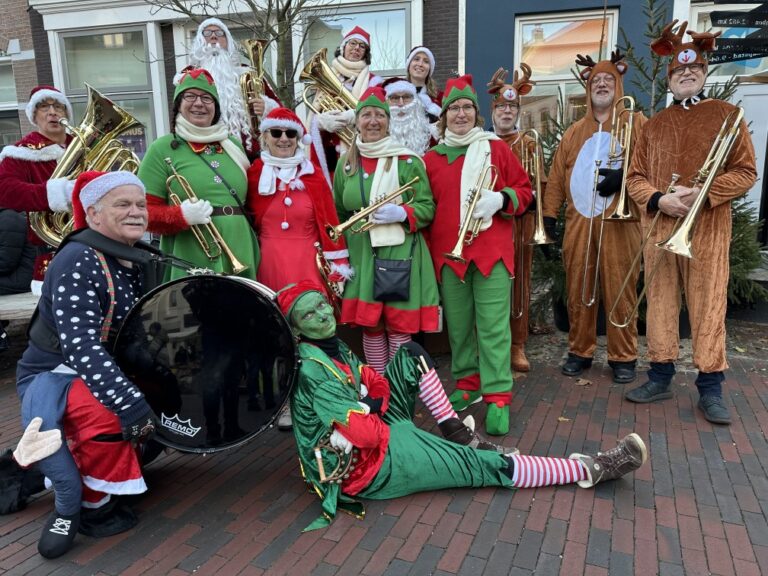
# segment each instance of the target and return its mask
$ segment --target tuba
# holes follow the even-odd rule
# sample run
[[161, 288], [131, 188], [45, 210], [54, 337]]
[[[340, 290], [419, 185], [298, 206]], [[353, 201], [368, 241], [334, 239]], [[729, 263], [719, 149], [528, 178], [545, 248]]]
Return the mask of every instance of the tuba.
[[[302, 94], [302, 98], [305, 104], [313, 113], [318, 114], [332, 110], [354, 110], [358, 103], [356, 98], [344, 87], [326, 61], [327, 48], [323, 48], [315, 54], [300, 73], [300, 81], [305, 83]], [[355, 137], [354, 129], [347, 127], [337, 134], [347, 147], [351, 146]], [[308, 93], [314, 89], [315, 94], [311, 103], [309, 100]]]
[[[106, 171], [117, 170], [127, 170], [135, 173], [138, 169], [139, 161], [135, 154], [116, 139], [121, 134], [130, 129], [142, 125], [134, 117], [86, 83], [88, 99], [84, 118], [79, 127], [75, 128], [65, 118], [59, 121], [74, 137], [62, 156], [50, 178], [63, 178], [74, 179], [82, 172], [92, 170]], [[34, 232], [48, 245], [56, 247], [72, 228], [72, 214], [41, 211], [29, 213], [29, 223]]]
[[259, 118], [251, 112], [250, 102], [261, 97], [263, 92], [264, 65], [263, 61], [264, 57], [264, 53], [269, 41], [258, 39], [247, 39], [242, 44], [251, 65], [251, 69], [240, 76], [239, 82], [246, 114], [249, 119], [249, 124], [251, 135], [255, 137], [259, 131]]

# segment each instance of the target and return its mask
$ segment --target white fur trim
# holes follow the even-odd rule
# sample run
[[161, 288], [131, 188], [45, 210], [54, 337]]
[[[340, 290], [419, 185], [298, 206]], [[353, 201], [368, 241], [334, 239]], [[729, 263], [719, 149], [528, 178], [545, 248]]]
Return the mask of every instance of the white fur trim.
[[57, 144], [53, 144], [39, 149], [35, 149], [24, 146], [5, 146], [0, 153], [0, 162], [5, 158], [9, 158], [26, 161], [36, 162], [59, 161], [64, 154], [65, 148]]
[[412, 96], [416, 97], [417, 93], [416, 88], [412, 83], [404, 80], [398, 80], [400, 81], [393, 82], [385, 86], [385, 92], [388, 98], [393, 94], [407, 93], [412, 95]]
[[419, 91], [418, 96], [424, 107], [427, 112], [432, 115], [438, 117], [441, 115], [441, 108], [436, 104], [432, 101], [428, 93], [424, 90], [420, 92]]
[[130, 184], [138, 186], [145, 193], [146, 191], [143, 183], [137, 176], [130, 172], [124, 171], [116, 171], [107, 173], [92, 180], [81, 189], [79, 197], [84, 210], [93, 205], [109, 192], [116, 187]]
[[342, 47], [346, 45], [350, 40], [355, 39], [362, 42], [368, 46], [369, 44], [369, 40], [362, 35], [360, 34], [355, 33], [345, 37], [343, 42]]
[[348, 264], [337, 264], [334, 262], [330, 263], [332, 273], [333, 272], [339, 273], [345, 280], [351, 280], [354, 275], [354, 271], [352, 267]]
[[324, 251], [323, 253], [324, 257], [328, 260], [334, 260], [342, 258], [348, 258], [349, 255], [348, 250], [344, 249], [345, 250], [329, 251]]
[[433, 77], [436, 64], [436, 62], [433, 54], [431, 50], [424, 46], [419, 46], [412, 49], [407, 58], [405, 63], [406, 73], [409, 66], [415, 55], [421, 52], [426, 54], [430, 62], [430, 68], [429, 77]]
[[121, 481], [114, 482], [96, 478], [89, 476], [83, 476], [83, 483], [93, 490], [117, 495], [140, 494], [147, 491], [147, 487], [143, 477]]
[[272, 111], [281, 105], [275, 100], [262, 93], [261, 98], [264, 103], [264, 108], [263, 117], [266, 117]]
[[330, 188], [332, 189], [332, 181], [328, 170], [326, 157], [324, 148], [323, 147], [322, 138], [320, 134], [319, 123], [317, 116], [313, 116], [310, 123], [310, 133], [312, 144], [314, 147], [322, 172]]
[[26, 105], [25, 112], [30, 124], [35, 125], [34, 118], [35, 109], [38, 104], [47, 99], [51, 99], [64, 105], [65, 105], [67, 112], [67, 119], [73, 119], [73, 112], [71, 104], [64, 94], [58, 91], [43, 89], [34, 93]]
[[55, 212], [62, 212], [67, 211], [71, 203], [72, 188], [74, 187], [74, 182], [65, 178], [49, 179], [46, 184], [47, 197], [49, 208]]
[[100, 508], [109, 502], [111, 498], [110, 494], [106, 494], [104, 497], [96, 502], [89, 502], [84, 500], [80, 503], [82, 508], [92, 509], [96, 509]]

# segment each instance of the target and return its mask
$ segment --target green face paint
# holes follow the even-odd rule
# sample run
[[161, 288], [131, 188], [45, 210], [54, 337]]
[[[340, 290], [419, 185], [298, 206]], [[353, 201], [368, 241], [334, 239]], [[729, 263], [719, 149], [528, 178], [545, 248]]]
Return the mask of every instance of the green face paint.
[[309, 292], [299, 297], [295, 303], [291, 315], [291, 321], [298, 333], [309, 338], [318, 340], [330, 338], [335, 335], [336, 323], [332, 308], [323, 295], [318, 292]]

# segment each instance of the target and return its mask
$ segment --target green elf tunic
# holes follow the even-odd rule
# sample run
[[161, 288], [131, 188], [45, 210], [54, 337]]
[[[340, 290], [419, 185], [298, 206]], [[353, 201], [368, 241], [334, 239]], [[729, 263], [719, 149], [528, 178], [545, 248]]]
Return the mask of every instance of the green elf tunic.
[[[408, 259], [413, 251], [410, 280], [410, 297], [408, 301], [382, 302], [374, 301], [374, 257], [369, 234], [346, 231], [345, 236], [350, 256], [350, 263], [355, 272], [353, 278], [346, 283], [342, 306], [341, 323], [373, 328], [383, 321], [389, 331], [412, 334], [422, 331], [433, 332], [438, 330], [439, 296], [432, 260], [421, 230], [432, 221], [435, 207], [423, 161], [415, 156], [399, 156], [398, 161], [398, 184], [403, 185], [418, 176], [419, 182], [401, 197], [404, 204], [413, 196], [413, 201], [408, 205], [403, 204], [408, 218], [402, 223], [405, 233], [405, 241], [399, 245], [376, 248], [376, 257], [387, 259]], [[344, 222], [360, 209], [369, 205], [373, 176], [378, 160], [362, 156], [361, 169], [349, 176], [345, 168], [347, 158], [343, 156], [336, 169], [333, 182], [334, 199], [340, 222]]]
[[[172, 173], [164, 158], [171, 158], [176, 171], [188, 180], [198, 198], [210, 201], [214, 208], [214, 214], [210, 219], [239, 261], [248, 267], [239, 276], [255, 279], [260, 256], [258, 243], [247, 219], [241, 212], [227, 184], [235, 190], [240, 201], [245, 205], [247, 192], [247, 178], [245, 173], [218, 144], [191, 144], [176, 136], [179, 145], [175, 150], [171, 146], [175, 135], [166, 135], [155, 141], [148, 149], [139, 169], [138, 176], [146, 186], [149, 212], [149, 231], [161, 234], [161, 249], [200, 267], [210, 269], [217, 273], [232, 274], [232, 263], [225, 253], [212, 260], [206, 256], [183, 217], [179, 208], [172, 207], [165, 181]], [[186, 276], [185, 270], [170, 266], [168, 280]], [[183, 202], [187, 197], [178, 182], [172, 182], [171, 187]], [[234, 209], [237, 214], [225, 215], [227, 207]], [[230, 137], [241, 149], [243, 144]], [[217, 175], [209, 166], [216, 168]]]
[[[416, 362], [405, 348], [401, 348], [388, 366], [384, 378], [362, 362], [339, 340], [339, 359], [333, 359], [317, 346], [302, 341], [299, 346], [301, 361], [298, 382], [291, 401], [291, 412], [303, 477], [322, 500], [323, 513], [304, 530], [310, 530], [328, 526], [335, 516], [337, 508], [362, 518], [365, 509], [353, 496], [375, 499], [397, 498], [417, 492], [459, 487], [512, 486], [512, 481], [505, 473], [508, 463], [501, 455], [452, 443], [418, 428], [413, 423], [415, 401], [421, 375]], [[340, 483], [321, 483], [315, 448], [330, 435], [335, 426], [355, 446], [351, 454], [354, 467]], [[366, 414], [359, 401], [365, 394], [382, 399], [381, 413]], [[321, 448], [323, 469], [328, 473], [338, 464], [338, 455], [333, 449]]]

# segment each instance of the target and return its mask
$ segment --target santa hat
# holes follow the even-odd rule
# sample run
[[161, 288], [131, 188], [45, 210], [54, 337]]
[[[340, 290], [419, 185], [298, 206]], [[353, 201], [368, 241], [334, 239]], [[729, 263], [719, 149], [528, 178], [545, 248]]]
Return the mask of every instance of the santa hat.
[[370, 37], [369, 33], [359, 26], [356, 26], [348, 32], [344, 37], [341, 46], [344, 47], [349, 40], [355, 39], [363, 42], [370, 47]]
[[88, 171], [80, 174], [76, 180], [72, 195], [72, 206], [74, 221], [74, 231], [88, 226], [85, 218], [87, 209], [96, 203], [114, 188], [125, 185], [136, 185], [146, 194], [145, 186], [135, 174], [127, 171], [104, 172], [98, 171]]
[[73, 119], [73, 110], [70, 102], [63, 93], [53, 86], [44, 85], [40, 85], [35, 87], [31, 90], [29, 100], [25, 109], [26, 115], [30, 124], [35, 125], [34, 116], [37, 105], [46, 100], [51, 99], [65, 106], [67, 111], [67, 117], [69, 120]]
[[672, 56], [668, 65], [668, 75], [671, 75], [673, 70], [678, 67], [693, 64], [701, 64], [705, 66], [708, 64], [706, 53], [714, 50], [716, 39], [723, 31], [700, 33], [690, 31], [686, 32], [691, 36], [691, 42], [682, 42], [689, 22], [684, 21], [677, 29], [673, 30], [679, 20], [675, 19], [664, 28], [660, 37], [651, 43], [650, 47], [654, 53], [660, 56]]
[[478, 106], [477, 94], [472, 85], [472, 75], [466, 74], [457, 78], [451, 78], [446, 83], [442, 104], [441, 114], [445, 112], [450, 104], [457, 100], [462, 98], [471, 100], [477, 108]]
[[362, 108], [371, 106], [380, 108], [385, 111], [388, 116], [390, 115], [390, 111], [388, 103], [386, 101], [386, 94], [384, 89], [380, 86], [375, 86], [367, 89], [362, 95], [356, 107], [356, 113], [359, 113]]
[[315, 282], [310, 280], [303, 280], [295, 284], [289, 284], [277, 293], [277, 302], [284, 316], [290, 321], [290, 315], [296, 303], [300, 297], [310, 292], [318, 292], [325, 297], [325, 290]]
[[428, 76], [429, 78], [434, 74], [436, 63], [434, 56], [431, 50], [424, 46], [417, 46], [412, 49], [406, 58], [405, 67], [407, 71], [413, 58], [419, 53], [424, 53], [428, 57], [430, 64], [430, 70]]
[[184, 71], [175, 89], [173, 99], [176, 100], [180, 94], [189, 89], [195, 88], [210, 94], [218, 103], [219, 99], [218, 92], [213, 78], [209, 72], [202, 68], [192, 68], [188, 67]]
[[298, 117], [292, 110], [282, 107], [278, 107], [269, 112], [262, 120], [259, 129], [263, 133], [272, 128], [292, 129], [297, 131], [299, 139], [305, 146], [311, 144], [311, 138], [306, 132], [304, 125]]
[[387, 99], [388, 98], [395, 94], [407, 93], [412, 95], [415, 99], [417, 93], [415, 85], [405, 79], [397, 77], [393, 77], [388, 79], [381, 84], [381, 87], [384, 88]]

